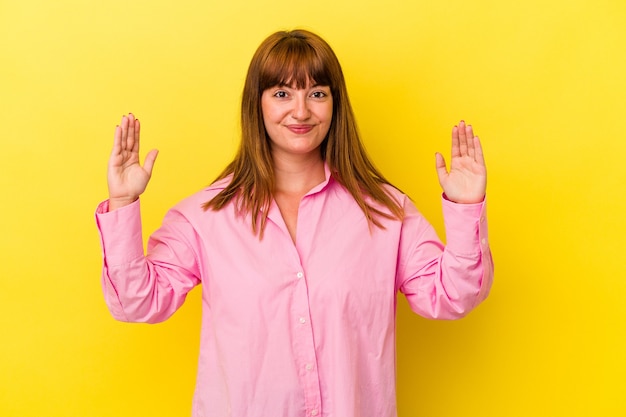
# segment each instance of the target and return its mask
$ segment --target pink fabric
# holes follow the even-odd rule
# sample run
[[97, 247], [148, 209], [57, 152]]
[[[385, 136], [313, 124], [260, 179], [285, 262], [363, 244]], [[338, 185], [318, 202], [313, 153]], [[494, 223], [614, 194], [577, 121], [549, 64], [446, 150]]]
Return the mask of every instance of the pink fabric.
[[252, 234], [250, 219], [238, 217], [232, 205], [217, 212], [204, 212], [200, 205], [213, 197], [228, 181], [221, 181], [179, 203], [166, 216], [160, 229], [151, 236], [146, 257], [143, 249], [139, 202], [108, 213], [108, 202], [101, 203], [96, 214], [104, 255], [103, 286], [106, 303], [116, 320], [157, 323], [167, 319], [182, 305], [189, 290], [202, 282], [202, 328], [199, 364], [193, 407], [193, 417], [289, 417], [300, 416], [355, 417], [396, 417], [395, 324], [397, 291], [404, 293], [412, 309], [423, 317], [443, 319], [461, 318], [487, 297], [492, 282], [493, 264], [489, 249], [484, 204], [458, 205], [442, 199], [448, 245], [444, 247], [432, 228], [406, 196], [392, 190], [407, 212], [403, 222], [381, 219], [386, 229], [370, 228], [362, 212], [346, 190], [327, 174], [327, 180], [302, 198], [299, 211], [295, 246], [276, 205], [272, 204], [263, 240]]

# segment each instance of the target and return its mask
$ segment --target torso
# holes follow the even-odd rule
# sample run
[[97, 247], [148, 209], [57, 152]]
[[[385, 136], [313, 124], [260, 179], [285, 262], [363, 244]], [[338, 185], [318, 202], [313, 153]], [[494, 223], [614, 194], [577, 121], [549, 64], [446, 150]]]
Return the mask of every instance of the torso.
[[274, 198], [278, 206], [284, 221], [294, 244], [296, 241], [296, 235], [298, 211], [302, 196], [296, 195], [290, 195], [278, 192], [279, 193], [275, 193]]

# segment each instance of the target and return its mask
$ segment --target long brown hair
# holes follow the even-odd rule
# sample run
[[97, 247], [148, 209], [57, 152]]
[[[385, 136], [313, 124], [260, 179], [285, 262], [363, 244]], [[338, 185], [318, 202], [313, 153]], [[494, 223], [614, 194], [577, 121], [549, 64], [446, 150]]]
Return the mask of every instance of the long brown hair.
[[[239, 214], [251, 213], [253, 232], [262, 236], [273, 195], [275, 180], [269, 140], [264, 125], [261, 104], [261, 97], [264, 90], [279, 85], [288, 85], [304, 89], [309, 82], [330, 87], [333, 99], [333, 116], [327, 137], [321, 145], [321, 155], [328, 165], [332, 176], [348, 190], [364, 213], [371, 226], [383, 227], [376, 216], [392, 219], [402, 219], [404, 214], [402, 207], [384, 188], [384, 184], [391, 185], [375, 167], [368, 157], [360, 139], [354, 115], [349, 100], [343, 72], [336, 56], [328, 44], [317, 35], [306, 30], [279, 31], [271, 35], [259, 46], [250, 63], [242, 95], [241, 122], [242, 135], [239, 149], [234, 159], [218, 177], [216, 181], [232, 175], [230, 183], [212, 199], [203, 205], [204, 209], [220, 210], [234, 199]], [[365, 195], [386, 207], [390, 213], [376, 208], [365, 202]]]

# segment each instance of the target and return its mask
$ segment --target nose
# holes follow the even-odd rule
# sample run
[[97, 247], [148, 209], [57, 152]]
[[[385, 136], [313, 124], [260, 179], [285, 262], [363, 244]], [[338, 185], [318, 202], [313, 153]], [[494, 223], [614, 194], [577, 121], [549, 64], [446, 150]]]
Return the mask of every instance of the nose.
[[292, 117], [297, 120], [307, 120], [310, 116], [310, 111], [309, 106], [306, 95], [302, 94], [296, 94], [295, 98], [293, 102], [294, 106], [292, 113]]

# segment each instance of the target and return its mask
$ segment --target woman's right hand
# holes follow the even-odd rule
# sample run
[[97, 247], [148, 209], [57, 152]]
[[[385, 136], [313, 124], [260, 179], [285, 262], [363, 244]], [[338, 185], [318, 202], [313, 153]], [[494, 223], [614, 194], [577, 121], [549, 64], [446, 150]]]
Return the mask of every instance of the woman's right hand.
[[123, 116], [120, 125], [116, 126], [114, 142], [108, 165], [108, 170], [107, 174], [109, 195], [109, 211], [128, 205], [137, 200], [140, 194], [144, 192], [150, 179], [158, 151], [153, 149], [147, 154], [142, 167], [139, 162], [139, 150], [140, 122], [130, 113], [128, 116]]

